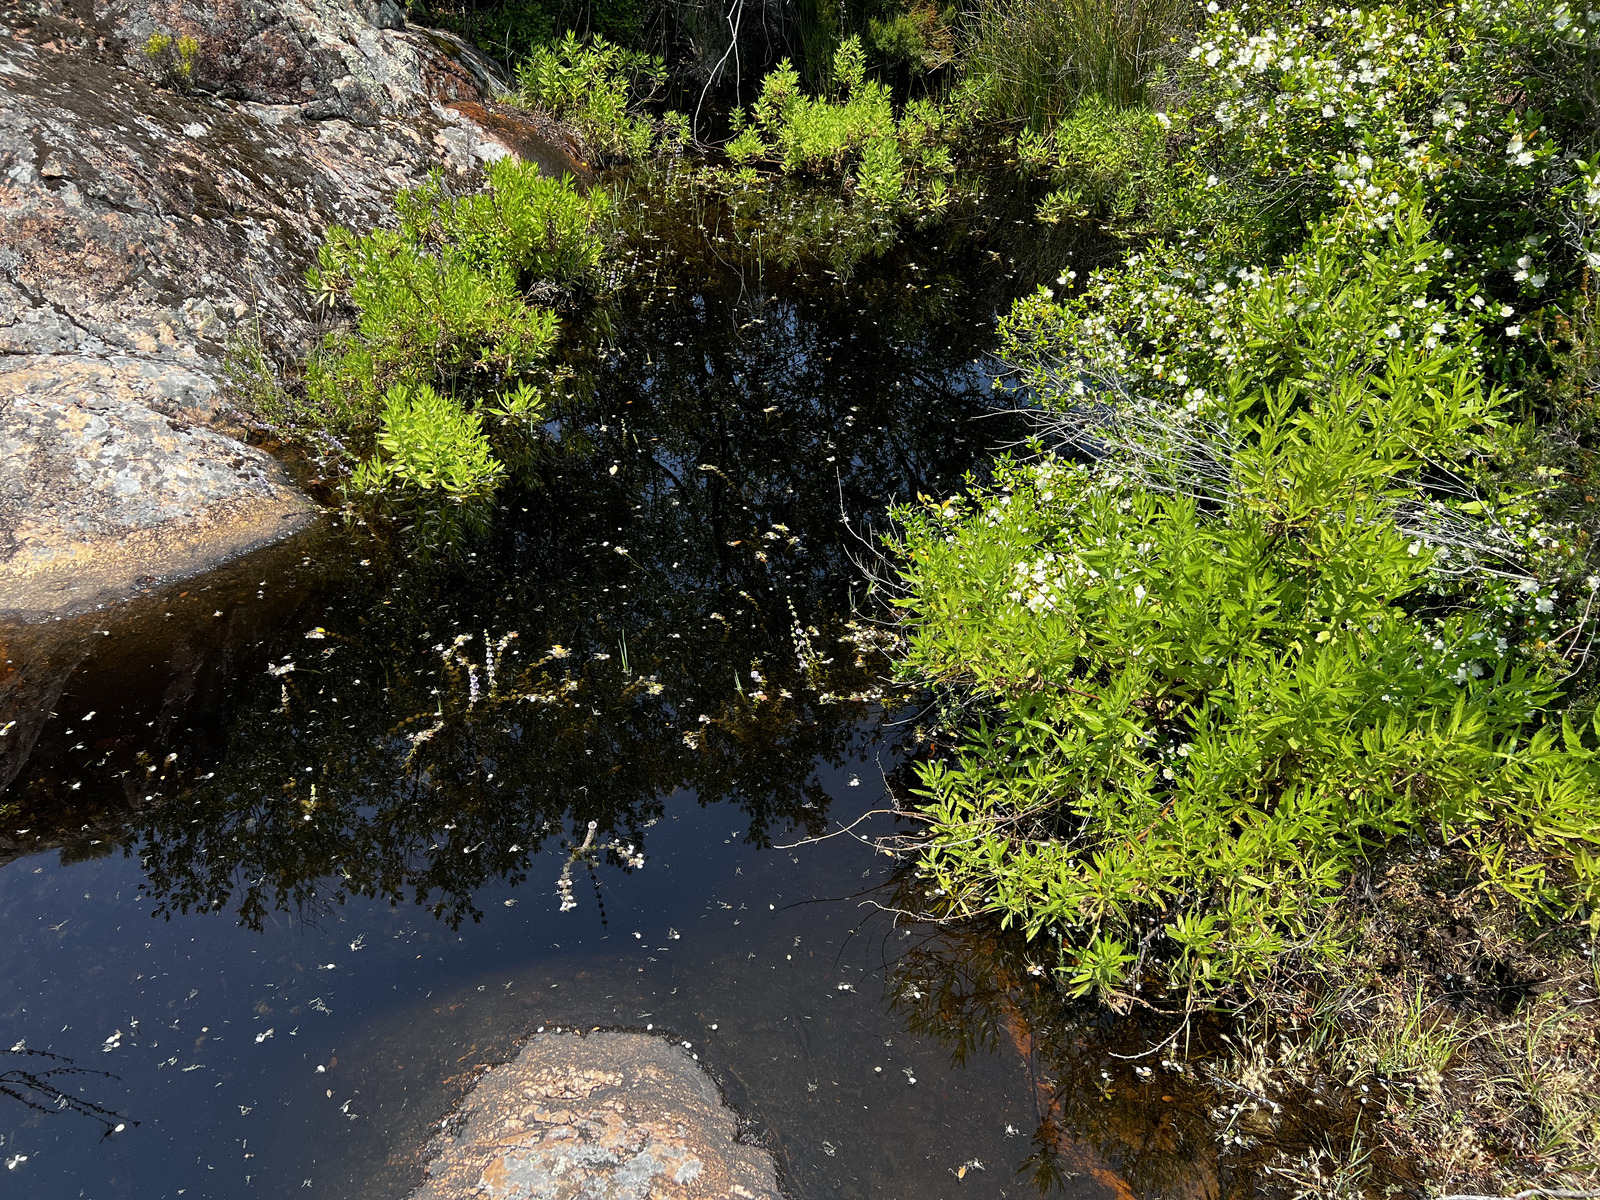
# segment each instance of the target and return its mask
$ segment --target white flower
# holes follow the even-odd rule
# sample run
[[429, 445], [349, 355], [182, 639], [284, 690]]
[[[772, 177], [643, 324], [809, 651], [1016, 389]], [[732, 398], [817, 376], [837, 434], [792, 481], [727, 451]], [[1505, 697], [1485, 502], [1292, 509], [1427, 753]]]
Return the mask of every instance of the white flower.
[[1402, 331], [1399, 326], [1392, 322], [1384, 331], [1385, 336], [1391, 339], [1400, 339]]
[[1519, 336], [1521, 332], [1521, 327], [1519, 323], [1506, 326], [1505, 331], [1506, 335], [1513, 338]]
[[1535, 603], [1536, 610], [1541, 613], [1549, 613], [1553, 611], [1553, 600], [1548, 597], [1541, 597]]

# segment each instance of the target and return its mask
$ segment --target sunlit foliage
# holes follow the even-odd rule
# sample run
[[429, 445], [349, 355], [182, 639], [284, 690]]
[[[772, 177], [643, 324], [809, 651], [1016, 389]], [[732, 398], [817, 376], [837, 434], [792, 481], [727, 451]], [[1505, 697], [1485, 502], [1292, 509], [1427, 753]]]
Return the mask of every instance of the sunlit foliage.
[[551, 372], [548, 360], [561, 324], [549, 300], [598, 288], [611, 211], [607, 192], [579, 190], [570, 179], [542, 177], [535, 166], [507, 158], [487, 167], [487, 190], [454, 195], [438, 175], [397, 198], [397, 227], [359, 235], [338, 226], [330, 230], [308, 282], [322, 305], [349, 318], [333, 330], [307, 364], [302, 391], [281, 394], [269, 413], [347, 470], [364, 463], [355, 480], [357, 488], [440, 489], [456, 500], [489, 495], [503, 475], [504, 459], [517, 457], [543, 417]]
[[688, 135], [687, 121], [681, 114], [669, 111], [656, 120], [643, 110], [667, 79], [662, 59], [622, 48], [598, 36], [583, 42], [569, 32], [559, 43], [537, 49], [517, 66], [516, 103], [543, 110], [573, 126], [596, 165], [635, 161], [655, 153], [680, 150]]
[[[1214, 12], [1194, 49], [1183, 98], [1159, 124], [1172, 130], [1171, 236], [1080, 282], [1074, 271], [1014, 307], [1001, 329], [1012, 381], [1042, 406], [1039, 460], [1007, 466], [994, 485], [908, 512], [901, 552], [909, 676], [939, 687], [954, 748], [929, 758], [919, 775], [932, 826], [922, 861], [929, 883], [962, 911], [995, 913], [1048, 943], [1068, 989], [1108, 995], [1147, 980], [1206, 992], [1341, 955], [1349, 930], [1337, 902], [1355, 871], [1390, 854], [1448, 853], [1535, 920], [1589, 919], [1599, 904], [1600, 768], [1588, 722], [1567, 719], [1564, 681], [1590, 658], [1597, 577], [1548, 470], [1531, 471], [1514, 384], [1545, 367], [1522, 333], [1538, 311], [1585, 310], [1596, 215], [1592, 74], [1554, 70], [1592, 60], [1600, 18], [1513, 1], [1437, 10], [1245, 4]], [[1494, 100], [1516, 91], [1543, 98], [1550, 116]]]

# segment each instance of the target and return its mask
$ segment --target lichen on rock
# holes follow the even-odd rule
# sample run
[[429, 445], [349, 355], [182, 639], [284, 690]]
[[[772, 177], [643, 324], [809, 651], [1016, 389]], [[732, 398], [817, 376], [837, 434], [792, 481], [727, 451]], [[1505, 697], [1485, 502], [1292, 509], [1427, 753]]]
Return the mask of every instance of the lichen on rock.
[[716, 1086], [686, 1047], [649, 1034], [599, 1031], [586, 1034], [542, 1033], [529, 1040], [515, 1059], [486, 1073], [467, 1095], [433, 1148], [428, 1179], [409, 1200], [579, 1200], [710, 1200], [780, 1200], [775, 1164], [765, 1148], [739, 1140], [737, 1115], [724, 1104]]

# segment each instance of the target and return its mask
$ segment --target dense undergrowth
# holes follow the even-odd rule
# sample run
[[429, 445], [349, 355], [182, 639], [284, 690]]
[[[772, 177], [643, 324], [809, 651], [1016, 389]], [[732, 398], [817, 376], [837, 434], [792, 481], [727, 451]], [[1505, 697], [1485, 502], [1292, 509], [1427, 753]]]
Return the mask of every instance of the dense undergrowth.
[[[1566, 6], [1477, 1], [1451, 6], [1213, 5], [1148, 134], [1163, 149], [1133, 155], [1136, 192], [1108, 209], [1147, 239], [1119, 263], [1019, 301], [1001, 325], [1010, 385], [1038, 409], [1034, 448], [962, 494], [906, 509], [896, 551], [906, 679], [933, 686], [942, 708], [916, 791], [927, 825], [916, 854], [929, 901], [950, 915], [991, 915], [1022, 930], [1065, 990], [1112, 1003], [1255, 1011], [1285, 1036], [1308, 1004], [1322, 1014], [1316, 1054], [1298, 1033], [1277, 1049], [1279, 1067], [1362, 1041], [1414, 1090], [1384, 1113], [1425, 1160], [1454, 1133], [1474, 1146], [1460, 1161], [1433, 1154], [1430, 1167], [1492, 1184], [1590, 1173], [1600, 1134], [1594, 1106], [1569, 1102], [1596, 1078], [1595, 1055], [1578, 1053], [1566, 1111], [1533, 1140], [1498, 1146], [1461, 1125], [1493, 1126], [1494, 1087], [1444, 1097], [1444, 1068], [1481, 1061], [1507, 1014], [1472, 977], [1434, 972], [1372, 880], [1412, 877], [1449, 887], [1458, 929], [1576, 1004], [1592, 1003], [1600, 901], [1600, 767], [1594, 711], [1593, 411], [1594, 273], [1600, 265], [1596, 71], [1600, 15]], [[1302, 1194], [1360, 1194], [1369, 1176], [1349, 1163]], [[1538, 1087], [1512, 1089], [1537, 1107]]]
[[239, 345], [232, 360], [236, 390], [257, 415], [316, 454], [326, 475], [345, 479], [352, 494], [398, 499], [426, 497], [448, 517], [432, 535], [447, 542], [482, 523], [484, 506], [509, 471], [526, 467], [540, 452], [542, 426], [563, 373], [551, 360], [562, 323], [555, 306], [569, 306], [604, 287], [604, 258], [611, 227], [610, 194], [543, 176], [535, 165], [507, 159], [489, 165], [483, 190], [453, 191], [440, 174], [399, 196], [394, 227], [358, 234], [341, 227], [332, 228], [307, 279], [318, 304], [333, 319], [328, 334], [286, 385], [256, 345]]

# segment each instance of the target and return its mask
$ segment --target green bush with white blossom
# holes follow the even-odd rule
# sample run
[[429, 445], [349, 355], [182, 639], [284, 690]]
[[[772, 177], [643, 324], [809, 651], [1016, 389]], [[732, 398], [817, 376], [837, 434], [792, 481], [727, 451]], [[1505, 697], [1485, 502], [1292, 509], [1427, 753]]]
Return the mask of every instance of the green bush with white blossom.
[[1111, 993], [1149, 981], [1207, 991], [1342, 954], [1349, 927], [1338, 902], [1355, 870], [1390, 855], [1449, 854], [1534, 919], [1600, 921], [1600, 765], [1594, 728], [1569, 716], [1568, 678], [1588, 659], [1598, 578], [1554, 472], [1537, 465], [1540, 438], [1565, 415], [1537, 408], [1525, 383], [1559, 367], [1523, 329], [1590, 306], [1600, 194], [1594, 118], [1600, 14], [1510, 0], [1473, 0], [1453, 7], [1214, 4], [1163, 124], [1170, 186], [1141, 216], [1170, 230], [1118, 264], [1019, 301], [1002, 323], [1003, 381], [1037, 406], [1036, 452], [961, 495], [905, 511], [898, 545], [906, 677], [934, 686], [944, 705], [945, 747], [918, 768], [930, 828], [920, 863], [931, 891], [960, 913], [994, 913], [1048, 945], [1046, 959], [1073, 991]]
[[1493, 274], [1514, 293], [1534, 302], [1579, 282], [1578, 272], [1600, 266], [1600, 247], [1595, 238], [1600, 209], [1600, 50], [1597, 13], [1527, 0], [1466, 0], [1453, 5], [1389, 4], [1350, 9], [1314, 4], [1241, 4], [1214, 15], [1192, 46], [1188, 93], [1168, 118], [1184, 148], [1177, 165], [1192, 197], [1185, 215], [1228, 227], [1243, 258], [1283, 251], [1319, 217], [1353, 203], [1382, 207], [1421, 187], [1441, 239], [1458, 251], [1457, 273]]

